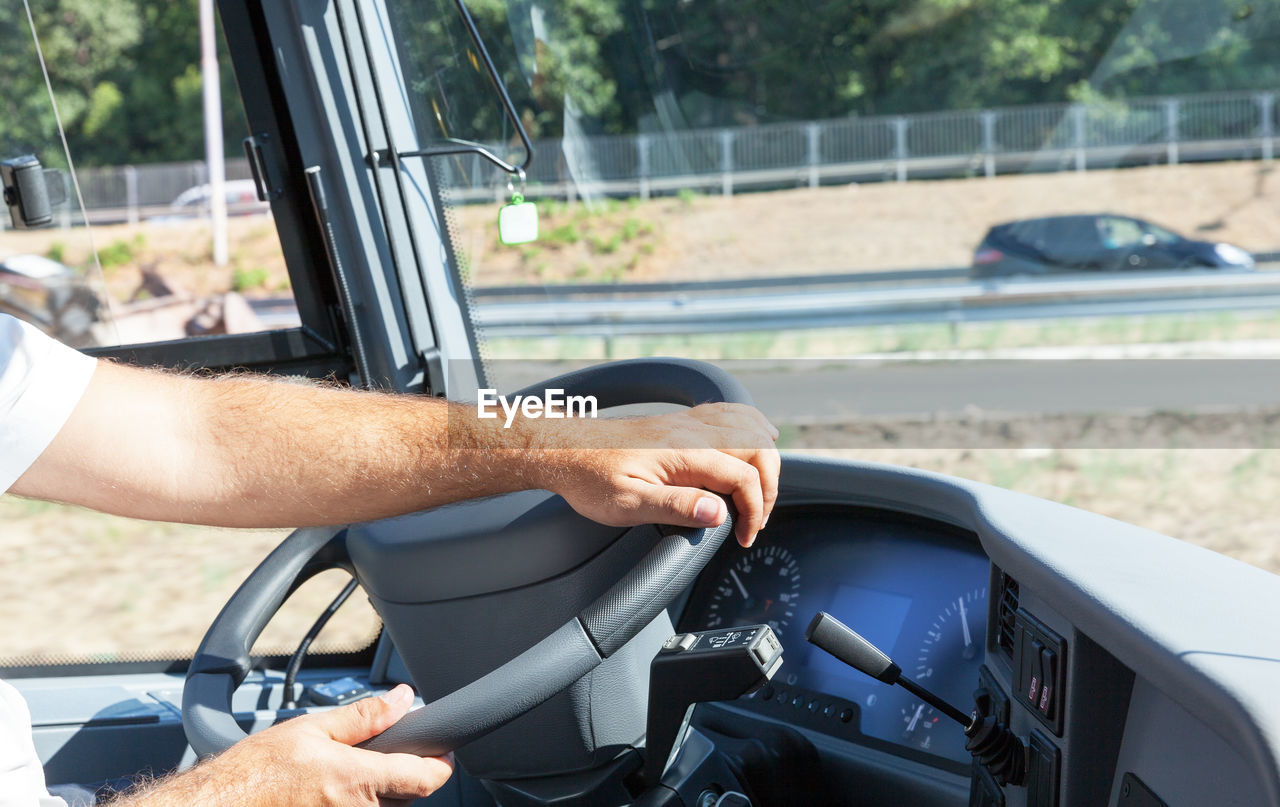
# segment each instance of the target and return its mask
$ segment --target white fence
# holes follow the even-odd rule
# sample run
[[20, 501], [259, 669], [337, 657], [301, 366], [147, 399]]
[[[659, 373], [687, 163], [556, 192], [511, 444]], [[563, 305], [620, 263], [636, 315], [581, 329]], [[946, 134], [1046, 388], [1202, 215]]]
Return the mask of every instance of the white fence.
[[[723, 129], [537, 141], [527, 195], [572, 198], [579, 193], [646, 197], [689, 190], [730, 194], [741, 190], [951, 176], [985, 176], [1032, 171], [1083, 170], [1141, 164], [1244, 159], [1272, 160], [1279, 121], [1275, 91], [1162, 97], [1096, 104], [1057, 104], [897, 116], [857, 117]], [[203, 162], [82, 169], [80, 180], [90, 218], [95, 221], [132, 221], [169, 213], [169, 205], [182, 191], [208, 181]], [[436, 158], [445, 187], [461, 202], [499, 197], [506, 191], [506, 178], [477, 156]], [[250, 178], [246, 160], [227, 160], [228, 179]]]

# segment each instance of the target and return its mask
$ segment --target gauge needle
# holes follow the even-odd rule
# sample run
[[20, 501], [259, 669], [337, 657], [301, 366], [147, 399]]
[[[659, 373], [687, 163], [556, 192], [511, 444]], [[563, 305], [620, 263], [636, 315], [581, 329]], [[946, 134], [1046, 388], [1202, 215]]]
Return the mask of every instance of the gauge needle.
[[745, 600], [750, 599], [749, 594], [734, 570], [729, 571], [730, 576], [736, 585], [741, 594]]
[[924, 704], [920, 704], [917, 708], [906, 728], [906, 733], [909, 734], [914, 731], [922, 715]]
[[959, 609], [963, 631], [963, 636], [966, 649], [972, 645], [972, 641], [970, 631], [967, 620], [967, 613], [963, 601], [963, 597], [958, 599]]

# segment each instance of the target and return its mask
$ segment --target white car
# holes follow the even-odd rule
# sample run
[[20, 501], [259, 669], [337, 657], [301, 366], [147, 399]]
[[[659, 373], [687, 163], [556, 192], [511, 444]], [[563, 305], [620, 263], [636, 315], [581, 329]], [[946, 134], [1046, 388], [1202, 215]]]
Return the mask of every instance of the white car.
[[[253, 180], [231, 180], [224, 183], [224, 190], [228, 215], [246, 215], [270, 213], [270, 204], [260, 200]], [[211, 196], [210, 185], [207, 183], [187, 189], [177, 196], [169, 206], [175, 214], [205, 214], [208, 210]]]

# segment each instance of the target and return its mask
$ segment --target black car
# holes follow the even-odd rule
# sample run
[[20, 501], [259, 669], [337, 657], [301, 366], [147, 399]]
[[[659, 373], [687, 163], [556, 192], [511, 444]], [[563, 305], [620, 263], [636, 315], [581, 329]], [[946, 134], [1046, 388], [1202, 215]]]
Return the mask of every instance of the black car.
[[1253, 269], [1254, 261], [1249, 252], [1230, 244], [1191, 240], [1162, 227], [1137, 218], [1106, 213], [1102, 214], [1067, 215], [1019, 220], [992, 226], [975, 251], [971, 273], [976, 277], [999, 277], [1083, 271], [1118, 271], [1138, 269], [1185, 269], [1196, 268]]

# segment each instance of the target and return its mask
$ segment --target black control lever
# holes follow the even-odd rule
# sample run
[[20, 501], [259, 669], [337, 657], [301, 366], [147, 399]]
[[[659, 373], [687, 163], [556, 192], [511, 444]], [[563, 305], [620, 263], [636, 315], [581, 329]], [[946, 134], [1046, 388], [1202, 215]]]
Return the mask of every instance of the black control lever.
[[667, 640], [651, 663], [643, 784], [651, 788], [658, 784], [675, 748], [679, 748], [681, 739], [688, 726], [688, 714], [695, 703], [730, 700], [752, 692], [767, 683], [782, 664], [782, 644], [768, 625], [750, 626], [674, 635]]
[[980, 707], [967, 714], [903, 675], [899, 666], [873, 644], [827, 612], [818, 612], [806, 629], [805, 637], [810, 642], [858, 671], [890, 685], [897, 684], [940, 711], [963, 727], [967, 738], [966, 749], [1003, 783], [1021, 784], [1024, 779], [1026, 763], [1025, 750], [1021, 742], [1009, 729]]

